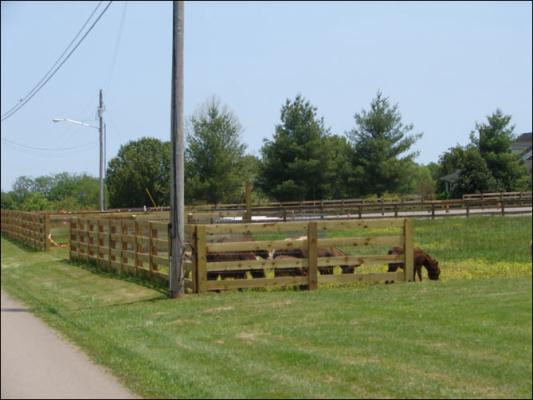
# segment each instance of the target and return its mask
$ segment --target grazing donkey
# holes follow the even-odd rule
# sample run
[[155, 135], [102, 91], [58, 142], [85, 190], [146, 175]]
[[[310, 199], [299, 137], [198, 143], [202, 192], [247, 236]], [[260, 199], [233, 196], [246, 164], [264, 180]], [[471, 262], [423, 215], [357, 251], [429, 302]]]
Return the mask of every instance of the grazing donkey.
[[[428, 276], [430, 280], [438, 280], [440, 273], [439, 263], [430, 256], [420, 248], [414, 248], [414, 266], [415, 278], [417, 274], [419, 279], [422, 282], [422, 266], [426, 267], [428, 272]], [[389, 255], [400, 255], [404, 254], [403, 248], [396, 246], [387, 251]], [[395, 272], [399, 268], [404, 269], [404, 263], [390, 263], [389, 265], [388, 272]]]

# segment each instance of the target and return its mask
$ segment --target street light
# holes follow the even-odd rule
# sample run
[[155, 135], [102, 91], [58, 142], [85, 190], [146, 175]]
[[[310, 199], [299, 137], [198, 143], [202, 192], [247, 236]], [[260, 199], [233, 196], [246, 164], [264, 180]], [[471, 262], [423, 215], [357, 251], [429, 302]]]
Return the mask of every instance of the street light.
[[84, 126], [89, 127], [96, 128], [94, 129], [99, 129], [99, 127], [91, 125], [81, 121], [74, 120], [67, 118], [55, 118], [51, 121], [58, 123], [56, 122], [68, 122]]
[[96, 129], [98, 129], [100, 133], [99, 137], [100, 139], [100, 149], [99, 172], [99, 201], [100, 211], [103, 212], [105, 208], [104, 203], [104, 154], [105, 138], [104, 140], [105, 125], [103, 122], [103, 104], [102, 97], [100, 97], [100, 106], [99, 110], [100, 120], [100, 126], [95, 126], [84, 122], [71, 119], [67, 118], [55, 118], [51, 120], [54, 122], [68, 122], [79, 125]]

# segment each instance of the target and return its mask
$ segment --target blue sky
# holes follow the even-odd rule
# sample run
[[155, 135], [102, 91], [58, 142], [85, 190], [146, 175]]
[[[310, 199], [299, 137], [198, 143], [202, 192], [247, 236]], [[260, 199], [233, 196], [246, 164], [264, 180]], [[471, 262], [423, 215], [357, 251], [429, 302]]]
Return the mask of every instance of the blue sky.
[[[498, 107], [512, 115], [516, 133], [529, 132], [532, 127], [532, 2], [493, 2], [483, 3], [433, 2], [185, 2], [185, 116], [190, 115], [211, 96], [215, 95], [237, 115], [243, 127], [242, 139], [251, 154], [258, 155], [264, 138], [271, 138], [284, 101], [300, 93], [312, 102], [333, 133], [343, 134], [354, 126], [353, 113], [366, 109], [378, 90], [399, 106], [404, 122], [414, 124], [414, 132], [423, 132], [425, 136], [414, 145], [420, 152], [417, 162], [424, 163], [434, 161], [451, 146], [467, 143], [470, 131]], [[169, 141], [172, 4], [167, 2], [114, 2], [84, 42], [51, 81], [14, 116], [1, 123], [1, 188], [8, 191], [18, 176], [25, 175], [33, 177], [65, 171], [98, 175], [98, 139], [96, 130], [65, 123], [52, 124], [52, 118], [63, 117], [87, 121], [95, 118], [99, 88], [104, 89], [108, 133], [107, 160], [116, 155], [121, 144], [147, 135]], [[95, 7], [96, 2], [29, 2], [1, 1], [1, 110], [3, 114], [32, 88], [55, 61]], [[36, 150], [11, 144], [51, 149], [75, 148], [71, 150]], [[123, 14], [124, 20], [118, 47], [119, 29]]]

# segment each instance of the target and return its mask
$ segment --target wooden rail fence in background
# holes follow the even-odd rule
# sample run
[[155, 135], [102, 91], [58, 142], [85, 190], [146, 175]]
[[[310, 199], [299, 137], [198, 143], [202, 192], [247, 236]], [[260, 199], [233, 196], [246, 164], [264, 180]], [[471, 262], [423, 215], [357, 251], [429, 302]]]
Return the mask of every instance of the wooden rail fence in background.
[[[207, 223], [228, 222], [231, 217], [237, 222], [250, 222], [253, 217], [263, 217], [263, 222], [280, 220], [287, 221], [302, 219], [379, 218], [404, 217], [435, 217], [464, 215], [468, 217], [471, 213], [482, 214], [508, 214], [529, 212], [522, 209], [532, 207], [532, 192], [504, 192], [500, 193], [465, 194], [462, 199], [438, 200], [424, 200], [417, 196], [410, 196], [397, 199], [354, 199], [290, 202], [274, 202], [259, 204], [246, 203], [210, 205], [186, 206], [185, 212], [189, 215], [187, 223]], [[165, 220], [169, 218], [168, 207], [148, 208], [149, 209], [138, 208], [106, 210], [102, 213], [98, 211], [49, 212], [51, 228], [66, 227], [71, 218], [98, 216], [105, 216], [111, 218], [119, 218]]]
[[507, 197], [500, 198], [492, 197], [480, 199], [465, 199], [391, 202], [358, 204], [354, 203], [350, 204], [345, 203], [296, 206], [278, 207], [253, 207], [249, 210], [230, 210], [196, 211], [189, 213], [189, 223], [205, 223], [228, 222], [232, 219], [236, 222], [243, 222], [246, 218], [261, 217], [268, 221], [282, 220], [286, 221], [306, 219], [349, 219], [405, 217], [416, 218], [456, 216], [469, 216], [473, 213], [478, 214], [510, 214], [531, 212], [532, 202], [531, 195], [521, 197]]
[[509, 200], [513, 199], [516, 200], [525, 200], [529, 199], [531, 201], [532, 196], [532, 192], [492, 192], [490, 193], [486, 193], [466, 194], [462, 196], [463, 199], [468, 200], [489, 200], [493, 199], [500, 200]]
[[50, 220], [48, 214], [29, 212], [23, 212], [7, 210], [1, 210], [1, 232], [11, 238], [19, 241], [35, 249], [42, 250], [47, 250], [49, 247]]

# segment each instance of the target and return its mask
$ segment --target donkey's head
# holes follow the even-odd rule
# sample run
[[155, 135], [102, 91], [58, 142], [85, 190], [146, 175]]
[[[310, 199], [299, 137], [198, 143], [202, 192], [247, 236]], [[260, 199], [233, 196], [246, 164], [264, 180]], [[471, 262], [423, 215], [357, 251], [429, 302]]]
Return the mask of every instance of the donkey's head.
[[426, 253], [426, 256], [423, 264], [426, 268], [428, 272], [428, 278], [431, 280], [439, 280], [440, 273], [439, 262], [434, 259], [428, 255]]

